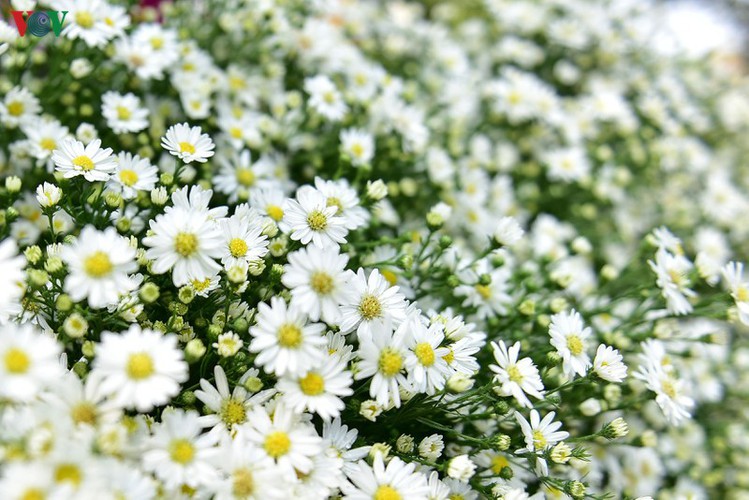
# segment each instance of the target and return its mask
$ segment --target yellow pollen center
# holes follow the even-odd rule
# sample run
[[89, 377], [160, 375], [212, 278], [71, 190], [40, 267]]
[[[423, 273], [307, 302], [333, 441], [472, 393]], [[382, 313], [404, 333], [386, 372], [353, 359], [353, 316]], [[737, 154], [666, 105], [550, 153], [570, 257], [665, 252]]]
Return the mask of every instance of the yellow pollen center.
[[56, 149], [57, 145], [55, 140], [51, 138], [43, 138], [42, 140], [41, 138], [39, 145], [44, 149], [50, 151]]
[[35, 488], [32, 488], [25, 491], [19, 498], [21, 500], [44, 500], [46, 496], [43, 491]]
[[248, 247], [247, 243], [243, 239], [239, 238], [233, 238], [229, 244], [229, 249], [232, 256], [236, 258], [243, 256], [247, 253]]
[[164, 42], [163, 38], [159, 37], [154, 37], [150, 39], [150, 41], [151, 45], [154, 50], [158, 50], [162, 48], [164, 44]]
[[343, 210], [343, 206], [341, 202], [338, 198], [334, 197], [328, 197], [326, 201], [326, 206], [329, 207], [333, 207], [333, 206], [337, 208], [336, 215], [340, 215], [341, 214]]
[[193, 288], [196, 292], [201, 292], [205, 290], [209, 287], [211, 283], [211, 278], [207, 278], [203, 280], [192, 280], [191, 284]]
[[61, 464], [56, 467], [54, 477], [55, 481], [58, 483], [68, 482], [76, 486], [80, 484], [82, 477], [79, 467], [73, 464]]
[[736, 289], [735, 296], [735, 300], [738, 302], [745, 302], [749, 301], [749, 290], [747, 287], [741, 286]]
[[81, 402], [73, 407], [71, 411], [71, 418], [76, 423], [83, 423], [91, 425], [95, 425], [97, 420], [96, 406], [87, 402]]
[[677, 395], [677, 392], [675, 387], [671, 380], [667, 379], [663, 379], [661, 383], [661, 387], [662, 391], [671, 399], [675, 399]]
[[380, 302], [378, 298], [372, 295], [368, 294], [363, 296], [360, 302], [359, 307], [359, 311], [363, 319], [368, 321], [376, 318], [381, 316], [382, 311], [382, 307]]
[[389, 347], [383, 349], [379, 356], [378, 365], [379, 371], [387, 377], [393, 377], [401, 371], [403, 364], [403, 358], [399, 352], [393, 348]]
[[283, 210], [280, 206], [274, 205], [269, 205], [266, 209], [268, 216], [277, 222], [281, 220], [284, 214]]
[[154, 365], [152, 357], [148, 354], [144, 352], [131, 354], [129, 356], [126, 367], [126, 372], [129, 377], [134, 380], [142, 380], [151, 376], [154, 372]]
[[328, 273], [318, 271], [312, 274], [310, 280], [310, 286], [317, 294], [322, 295], [326, 295], [330, 293], [334, 288], [334, 282], [332, 277]]
[[254, 479], [251, 471], [246, 468], [234, 470], [232, 477], [232, 491], [235, 497], [240, 498], [244, 498], [249, 496], [255, 491]]
[[7, 105], [7, 109], [8, 113], [12, 116], [21, 116], [24, 111], [24, 104], [20, 101], [13, 101]]
[[356, 157], [361, 157], [364, 153], [364, 146], [359, 143], [354, 143], [351, 147], [351, 153]]
[[267, 435], [264, 442], [263, 447], [267, 454], [273, 458], [276, 459], [288, 453], [291, 446], [291, 442], [286, 432], [280, 431], [274, 431]]
[[455, 358], [453, 349], [448, 347], [449, 351], [448, 352], [443, 358], [448, 364], [452, 364]]
[[90, 12], [86, 11], [78, 11], [75, 16], [75, 20], [76, 24], [77, 24], [83, 28], [88, 29], [92, 28], [94, 25], [94, 20], [93, 16]]
[[282, 347], [289, 348], [297, 348], [302, 342], [302, 332], [300, 328], [293, 324], [283, 324], [278, 331], [278, 342]]
[[191, 155], [195, 153], [196, 150], [194, 145], [188, 142], [180, 142], [179, 144], [180, 152], [182, 153], [186, 153]]
[[230, 134], [232, 138], [237, 139], [241, 139], [242, 137], [242, 129], [238, 127], [231, 127], [229, 131]]
[[381, 275], [386, 279], [391, 286], [395, 286], [397, 282], [397, 275], [392, 271], [386, 269], [384, 270], [380, 270]]
[[246, 410], [243, 404], [239, 401], [232, 399], [230, 399], [224, 403], [221, 409], [221, 417], [224, 423], [228, 425], [232, 425], [244, 423], [246, 420]]
[[131, 118], [132, 114], [131, 110], [128, 108], [124, 106], [117, 106], [116, 108], [118, 119], [123, 120], [128, 120]]
[[474, 286], [476, 290], [483, 299], [486, 300], [490, 299], [492, 295], [491, 290], [491, 289], [488, 285], [484, 285], [478, 284]]
[[509, 378], [509, 380], [513, 382], [518, 383], [522, 382], [523, 376], [519, 368], [514, 363], [506, 368]]
[[380, 485], [377, 489], [374, 495], [373, 500], [401, 500], [403, 498], [397, 490], [392, 487], [388, 485]]
[[326, 215], [319, 211], [320, 210], [316, 210], [307, 215], [307, 223], [310, 228], [314, 231], [322, 231], [327, 227], [328, 223]]
[[31, 364], [29, 356], [22, 350], [16, 347], [12, 347], [6, 351], [4, 358], [5, 368], [8, 373], [19, 375], [27, 372]]
[[510, 465], [509, 460], [505, 457], [501, 455], [497, 455], [492, 458], [491, 463], [491, 469], [494, 474], [499, 474], [503, 468]]
[[578, 335], [573, 334], [567, 337], [567, 346], [571, 353], [575, 356], [580, 355], [583, 351], [584, 345], [581, 339]]
[[322, 394], [325, 388], [324, 379], [321, 375], [310, 371], [305, 377], [299, 379], [299, 385], [302, 392], [308, 396], [316, 396]]
[[422, 342], [417, 344], [414, 349], [414, 353], [421, 364], [428, 367], [433, 365], [435, 361], [435, 355], [434, 350], [430, 344], [426, 342]]
[[135, 171], [128, 169], [119, 171], [119, 175], [121, 183], [126, 186], [131, 187], [138, 181], [139, 177]]
[[547, 440], [543, 434], [540, 430], [535, 430], [532, 435], [533, 437], [533, 443], [536, 450], [540, 450], [545, 448], [547, 444]]
[[101, 251], [96, 251], [84, 259], [83, 266], [84, 270], [88, 276], [95, 278], [101, 278], [110, 274], [114, 267], [108, 255]]
[[171, 460], [182, 465], [185, 465], [189, 463], [193, 460], [195, 453], [195, 448], [192, 443], [185, 439], [176, 439], [170, 444], [169, 451]]
[[335, 102], [335, 94], [332, 92], [325, 92], [323, 95], [323, 99], [326, 103], [331, 104]]
[[236, 170], [236, 176], [237, 182], [243, 186], [248, 187], [255, 185], [256, 176], [252, 170], [247, 168], [240, 168]]
[[175, 251], [183, 257], [187, 258], [194, 254], [197, 250], [198, 246], [198, 239], [196, 235], [192, 233], [180, 232], [176, 235], [175, 242]]
[[84, 171], [89, 171], [95, 169], [95, 164], [88, 156], [82, 155], [73, 159], [72, 162], [73, 165], [78, 167]]

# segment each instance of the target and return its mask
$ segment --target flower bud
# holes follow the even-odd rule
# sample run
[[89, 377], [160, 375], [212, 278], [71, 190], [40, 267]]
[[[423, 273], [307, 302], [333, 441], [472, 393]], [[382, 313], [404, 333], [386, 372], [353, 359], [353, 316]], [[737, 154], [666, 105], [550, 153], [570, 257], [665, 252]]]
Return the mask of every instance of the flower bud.
[[628, 425], [624, 419], [620, 417], [618, 417], [604, 426], [600, 434], [607, 439], [616, 439], [624, 437], [628, 434], [629, 430]]
[[57, 273], [62, 270], [63, 266], [62, 260], [56, 256], [48, 258], [44, 265], [45, 270], [50, 273], [53, 274]]
[[592, 416], [596, 415], [600, 413], [602, 408], [600, 402], [595, 398], [589, 398], [581, 403], [580, 406], [581, 413], [586, 416]]
[[150, 194], [151, 202], [155, 205], [159, 206], [163, 206], [167, 202], [168, 198], [168, 194], [166, 188], [161, 186], [152, 190]]
[[205, 353], [206, 353], [207, 349], [201, 339], [196, 338], [189, 341], [185, 347], [185, 358], [187, 362], [192, 364], [202, 358]]
[[36, 190], [36, 198], [42, 208], [51, 207], [58, 205], [62, 195], [62, 190], [55, 185], [47, 182], [42, 183], [44, 184], [38, 186]]
[[5, 187], [9, 193], [16, 193], [20, 191], [22, 186], [22, 180], [17, 176], [10, 176], [5, 179]]
[[472, 462], [468, 456], [464, 454], [453, 458], [449, 461], [447, 469], [447, 475], [452, 478], [460, 481], [467, 482], [474, 474], [477, 466]]
[[570, 460], [572, 451], [570, 447], [564, 442], [560, 442], [552, 448], [550, 455], [551, 460], [555, 463], [561, 464], [565, 464]]
[[147, 304], [155, 302], [159, 298], [160, 292], [159, 288], [156, 284], [151, 282], [147, 282], [142, 285], [139, 291], [139, 296], [142, 301]]
[[519, 312], [527, 316], [531, 316], [535, 313], [536, 305], [535, 301], [531, 299], [525, 299], [518, 307]]
[[93, 342], [89, 340], [90, 341], [85, 341], [82, 346], [82, 354], [87, 358], [93, 358], [95, 354], [95, 348], [96, 344]]
[[493, 443], [497, 451], [504, 451], [510, 448], [511, 442], [511, 437], [505, 434], [501, 434], [493, 437]]
[[36, 245], [34, 245], [29, 247], [24, 251], [24, 255], [26, 259], [30, 264], [34, 265], [41, 259], [42, 255], [42, 250]]
[[262, 380], [257, 377], [248, 377], [243, 384], [244, 388], [251, 393], [257, 393], [263, 388], [263, 384]]
[[376, 401], [372, 400], [367, 400], [362, 402], [360, 406], [359, 414], [363, 417], [373, 422], [377, 420], [375, 419], [382, 413], [383, 409]]
[[63, 331], [71, 338], [80, 338], [85, 336], [88, 331], [88, 323], [84, 317], [78, 313], [73, 313], [63, 322]]
[[41, 287], [45, 286], [49, 281], [49, 276], [47, 272], [43, 270], [37, 269], [29, 269], [28, 274], [29, 280], [31, 285], [37, 287]]
[[55, 304], [56, 308], [61, 312], [66, 312], [72, 309], [74, 304], [72, 300], [69, 295], [65, 294], [60, 294], [57, 298]]
[[471, 389], [474, 384], [474, 380], [466, 375], [461, 373], [455, 373], [446, 381], [446, 386], [449, 391], [453, 393], [461, 393]]
[[378, 201], [382, 199], [386, 196], [388, 191], [387, 187], [382, 180], [378, 180], [374, 181], [368, 181], [366, 187], [366, 191], [367, 197], [375, 201]]
[[399, 453], [408, 454], [413, 452], [414, 448], [414, 438], [407, 434], [401, 434], [396, 441], [396, 448]]
[[369, 452], [368, 457], [373, 460], [379, 454], [383, 460], [390, 454], [391, 446], [385, 443], [376, 443], [370, 448]]

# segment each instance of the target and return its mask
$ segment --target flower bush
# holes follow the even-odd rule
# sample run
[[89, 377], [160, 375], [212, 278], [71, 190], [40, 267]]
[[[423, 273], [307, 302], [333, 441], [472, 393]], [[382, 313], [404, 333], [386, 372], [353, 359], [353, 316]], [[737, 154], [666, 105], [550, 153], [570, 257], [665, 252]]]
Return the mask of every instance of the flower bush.
[[749, 99], [745, 77], [719, 60], [660, 53], [652, 44], [660, 20], [653, 4], [626, 0], [469, 0], [418, 3], [365, 1], [239, 0], [166, 3], [155, 9], [95, 0], [59, 0], [38, 6], [67, 12], [60, 37], [20, 36], [11, 20], [0, 23], [0, 175], [0, 466], [0, 499], [351, 499], [398, 500], [505, 498], [746, 498], [749, 494], [749, 342], [749, 277], [742, 272], [749, 245], [746, 135], [749, 131]]

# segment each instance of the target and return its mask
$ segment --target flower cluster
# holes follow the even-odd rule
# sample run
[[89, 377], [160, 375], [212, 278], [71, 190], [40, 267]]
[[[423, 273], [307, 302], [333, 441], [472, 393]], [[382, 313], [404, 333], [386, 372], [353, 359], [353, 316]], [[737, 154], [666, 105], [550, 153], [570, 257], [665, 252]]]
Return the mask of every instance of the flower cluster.
[[658, 53], [651, 42], [660, 20], [650, 3], [625, 0], [483, 0], [432, 2], [257, 0], [162, 3], [156, 8], [102, 0], [49, 0], [36, 7], [68, 11], [60, 38], [22, 36], [0, 19], [0, 491], [0, 499], [263, 499], [440, 500], [574, 498], [744, 498], [749, 492], [749, 276], [743, 275], [749, 240], [743, 217], [749, 210], [746, 135], [749, 131], [749, 80], [723, 60]]

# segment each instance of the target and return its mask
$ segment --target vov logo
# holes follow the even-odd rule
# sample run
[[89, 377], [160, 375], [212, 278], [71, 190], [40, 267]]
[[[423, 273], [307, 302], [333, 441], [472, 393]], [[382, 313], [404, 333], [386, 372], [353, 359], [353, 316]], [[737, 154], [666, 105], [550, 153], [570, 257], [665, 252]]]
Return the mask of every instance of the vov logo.
[[[27, 32], [37, 37], [45, 37], [51, 30], [59, 38], [68, 11], [10, 11], [17, 27], [20, 36], [24, 37]], [[62, 18], [58, 17], [61, 12]]]

